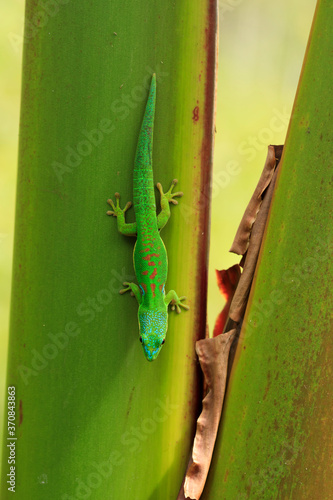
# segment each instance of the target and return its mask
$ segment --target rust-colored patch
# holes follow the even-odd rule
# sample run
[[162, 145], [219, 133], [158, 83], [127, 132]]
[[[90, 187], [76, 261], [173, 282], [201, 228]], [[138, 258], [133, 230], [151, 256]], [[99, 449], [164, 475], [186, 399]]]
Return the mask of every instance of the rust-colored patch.
[[[217, 4], [216, 0], [209, 0], [208, 9], [206, 13], [206, 18], [205, 41], [204, 46], [206, 53], [205, 65], [202, 72], [203, 76], [202, 81], [205, 85], [204, 92], [204, 101], [200, 108], [201, 120], [203, 128], [203, 136], [200, 148], [200, 159], [195, 155], [194, 162], [195, 166], [200, 162], [200, 187], [203, 192], [206, 186], [211, 186], [212, 158], [212, 150], [214, 134], [214, 116], [216, 77], [217, 45], [218, 25], [217, 21], [218, 13]], [[208, 249], [209, 245], [207, 228], [209, 225], [210, 207], [210, 203], [201, 197], [202, 205], [198, 220], [194, 227], [195, 232], [198, 234], [197, 252], [197, 270], [195, 278], [197, 284], [197, 288], [200, 292], [196, 309], [203, 312], [198, 315], [198, 320], [196, 323], [196, 338], [201, 338], [206, 329], [207, 287], [208, 265]]]
[[147, 265], [151, 266], [155, 266], [156, 265], [154, 261], [152, 261], [147, 263], [149, 264]]
[[199, 106], [195, 106], [194, 110], [193, 108], [192, 120], [195, 122], [197, 122], [199, 119]]
[[[216, 0], [209, 0], [207, 11], [202, 15], [205, 15], [205, 39], [204, 46], [205, 54], [204, 61], [199, 71], [200, 75], [200, 86], [204, 83], [204, 99], [202, 104], [200, 101], [200, 125], [203, 129], [202, 139], [198, 154], [193, 157], [193, 168], [200, 168], [200, 179], [198, 188], [201, 194], [196, 203], [200, 204], [200, 213], [193, 223], [193, 229], [197, 236], [195, 247], [197, 254], [196, 272], [194, 277], [199, 291], [196, 301], [197, 318], [195, 324], [195, 330], [192, 334], [194, 338], [202, 338], [206, 329], [207, 289], [208, 263], [209, 234], [207, 230], [209, 226], [210, 208], [210, 192], [212, 168], [212, 153], [214, 134], [214, 114], [216, 83], [216, 76], [218, 21], [218, 9]], [[177, 500], [184, 499], [184, 482], [178, 494]], [[215, 342], [219, 337], [214, 338], [206, 340]], [[190, 126], [195, 127], [192, 120]], [[187, 118], [190, 120], [190, 113]]]
[[140, 282], [140, 285], [146, 294], [147, 292], [147, 288], [146, 284], [142, 282], [141, 284]]
[[140, 274], [144, 275], [148, 275], [148, 271], [142, 271], [142, 273]]
[[155, 291], [156, 286], [155, 283], [151, 283], [150, 285], [152, 293], [153, 293], [153, 297], [154, 297], [156, 296]]
[[130, 413], [131, 407], [133, 396], [135, 389], [135, 387], [132, 387], [132, 388], [129, 399], [128, 404], [127, 410], [126, 413], [126, 418], [128, 417]]
[[21, 399], [19, 401], [19, 426], [21, 426], [23, 419], [23, 403]]

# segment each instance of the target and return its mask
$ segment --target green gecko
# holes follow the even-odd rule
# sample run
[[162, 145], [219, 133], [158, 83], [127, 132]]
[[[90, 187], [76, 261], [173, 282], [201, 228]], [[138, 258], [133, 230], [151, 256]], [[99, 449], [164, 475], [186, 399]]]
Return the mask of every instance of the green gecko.
[[190, 307], [182, 303], [187, 297], [179, 297], [173, 289], [165, 294], [165, 284], [167, 279], [168, 261], [166, 249], [159, 232], [166, 224], [170, 216], [170, 208], [169, 203], [179, 204], [174, 198], [182, 196], [182, 192], [172, 192], [177, 180], [173, 180], [169, 191], [164, 193], [161, 184], [156, 184], [160, 194], [161, 211], [157, 217], [156, 210], [152, 164], [153, 134], [156, 94], [156, 75], [153, 74], [145, 112], [138, 141], [134, 166], [133, 185], [133, 197], [136, 222], [132, 223], [125, 223], [125, 212], [133, 205], [129, 201], [122, 210], [119, 204], [120, 194], [116, 193], [116, 205], [110, 198], [108, 202], [113, 209], [106, 214], [117, 217], [117, 224], [119, 232], [125, 235], [137, 237], [133, 255], [135, 273], [139, 284], [124, 282], [125, 289], [120, 290], [120, 294], [131, 291], [139, 303], [138, 316], [140, 339], [144, 353], [148, 361], [152, 361], [156, 359], [165, 341], [168, 324], [168, 306], [180, 313], [180, 306], [186, 309]]

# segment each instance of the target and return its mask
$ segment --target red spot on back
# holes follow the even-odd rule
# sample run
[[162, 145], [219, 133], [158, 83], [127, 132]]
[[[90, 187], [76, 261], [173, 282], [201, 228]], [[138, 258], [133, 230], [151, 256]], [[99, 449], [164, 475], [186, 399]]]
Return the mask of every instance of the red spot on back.
[[148, 271], [142, 271], [142, 275], [148, 275]]
[[159, 289], [162, 293], [163, 287], [165, 285], [162, 284], [160, 286], [159, 284]]
[[162, 263], [160, 260], [158, 263], [159, 267]]
[[154, 257], [159, 257], [159, 254], [153, 253], [151, 254], [146, 255], [148, 256], [142, 257], [144, 261], [145, 260], [149, 260], [152, 258], [150, 257], [156, 256]]
[[156, 285], [153, 283], [150, 284], [150, 285], [153, 295], [154, 298], [155, 296], [155, 289]]
[[156, 277], [157, 273], [157, 269], [155, 268], [153, 272], [149, 277], [150, 279], [154, 279]]
[[145, 283], [140, 283], [140, 285], [143, 289], [146, 294], [147, 292], [147, 287]]
[[147, 264], [150, 266], [155, 266], [155, 262], [152, 261]]

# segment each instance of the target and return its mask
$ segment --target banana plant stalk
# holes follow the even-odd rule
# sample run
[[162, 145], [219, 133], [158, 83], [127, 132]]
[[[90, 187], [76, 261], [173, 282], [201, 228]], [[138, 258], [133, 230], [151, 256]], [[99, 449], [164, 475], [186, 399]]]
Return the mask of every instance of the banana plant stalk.
[[332, 3], [328, 0], [319, 0], [317, 6], [278, 176], [267, 226], [231, 373], [211, 468], [202, 499], [297, 499], [330, 498], [333, 486], [333, 474], [331, 454], [333, 383], [331, 366], [333, 343], [331, 323], [332, 301], [332, 216], [331, 174], [333, 133], [331, 123], [333, 105], [331, 72], [326, 69], [332, 66], [333, 42], [331, 30], [333, 19]]
[[[7, 393], [6, 404], [15, 400], [14, 435], [9, 435], [6, 418], [3, 442], [13, 443], [14, 472], [8, 463], [10, 448], [3, 446], [2, 499], [12, 498], [6, 478], [12, 477], [17, 500], [104, 498], [175, 499], [186, 467], [195, 423], [199, 388], [195, 343], [205, 333], [210, 178], [211, 172], [217, 25], [217, 8], [215, 0], [164, 2], [80, 1], [54, 0], [47, 2], [27, 1], [26, 6], [14, 262], [7, 384], [15, 393]], [[123, 238], [107, 214], [107, 201], [118, 191], [125, 202], [132, 200], [134, 157], [153, 72], [157, 74], [153, 158], [154, 181], [166, 186], [176, 177], [184, 194], [162, 234], [169, 258], [168, 289], [182, 290], [191, 309], [179, 315], [170, 311], [167, 342], [153, 364], [146, 361], [140, 344], [136, 301], [128, 295], [119, 294], [124, 282], [135, 281], [132, 257], [135, 239]], [[128, 211], [128, 223], [134, 222], [134, 213]]]

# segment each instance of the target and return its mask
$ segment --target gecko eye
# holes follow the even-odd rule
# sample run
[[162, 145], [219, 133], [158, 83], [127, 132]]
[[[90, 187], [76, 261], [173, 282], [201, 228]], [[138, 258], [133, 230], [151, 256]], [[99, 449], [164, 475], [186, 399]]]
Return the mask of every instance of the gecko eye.
[[162, 346], [165, 342], [165, 339], [164, 338], [161, 344]]
[[140, 341], [142, 344], [142, 337], [141, 335], [139, 339]]

